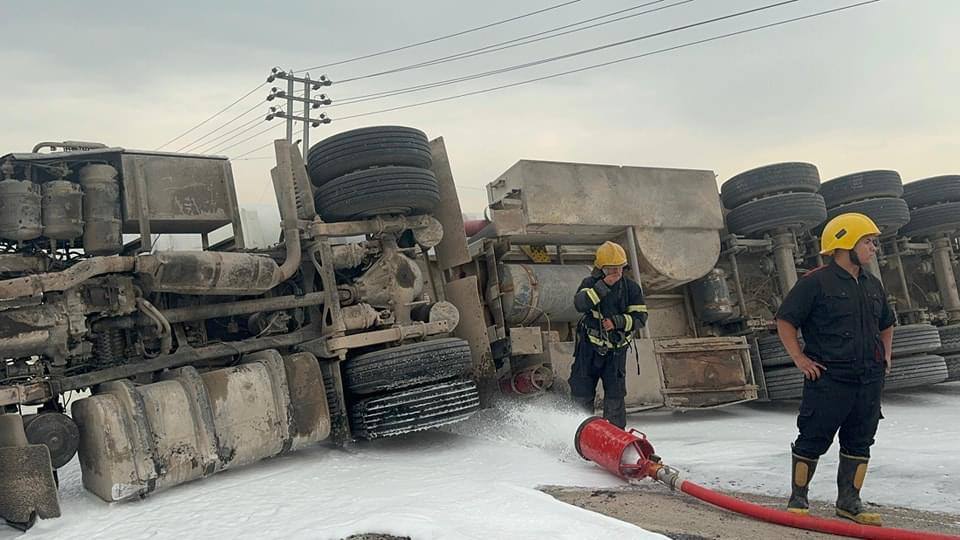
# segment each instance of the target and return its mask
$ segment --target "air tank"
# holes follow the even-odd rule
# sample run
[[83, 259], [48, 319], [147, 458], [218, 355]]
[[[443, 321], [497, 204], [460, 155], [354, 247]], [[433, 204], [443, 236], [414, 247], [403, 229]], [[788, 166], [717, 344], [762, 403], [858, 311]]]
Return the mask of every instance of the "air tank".
[[119, 253], [122, 248], [122, 239], [120, 213], [120, 188], [117, 171], [113, 166], [102, 164], [89, 164], [79, 170], [79, 182], [83, 189], [82, 215], [85, 220], [83, 236], [83, 245], [85, 253], [93, 255], [106, 255]]
[[33, 182], [8, 178], [0, 182], [0, 238], [17, 241], [31, 240], [40, 237], [42, 233], [41, 212], [41, 195], [39, 186]]
[[576, 311], [573, 300], [581, 281], [591, 274], [592, 267], [585, 265], [513, 264], [504, 264], [501, 288], [503, 295], [503, 307], [507, 323], [523, 325], [541, 323], [577, 322], [581, 315]]
[[727, 319], [733, 315], [733, 307], [729, 289], [727, 285], [725, 272], [719, 268], [714, 268], [703, 277], [693, 282], [691, 288], [695, 308], [701, 321], [707, 324], [719, 322]]
[[59, 180], [47, 182], [41, 185], [43, 236], [57, 240], [71, 240], [83, 236], [82, 202], [83, 196], [80, 185], [68, 181]]

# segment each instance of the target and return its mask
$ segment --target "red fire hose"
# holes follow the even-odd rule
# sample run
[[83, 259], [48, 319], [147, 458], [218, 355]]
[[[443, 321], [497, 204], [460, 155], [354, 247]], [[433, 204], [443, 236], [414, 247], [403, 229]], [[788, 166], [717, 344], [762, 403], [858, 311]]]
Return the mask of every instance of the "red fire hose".
[[630, 481], [649, 477], [713, 505], [764, 521], [791, 527], [857, 538], [883, 540], [959, 540], [960, 536], [894, 528], [862, 525], [858, 523], [800, 515], [755, 504], [719, 493], [679, 477], [679, 472], [661, 463], [652, 446], [644, 434], [631, 429], [628, 433], [598, 417], [591, 417], [584, 421], [577, 430], [574, 441], [577, 451], [583, 458], [596, 463], [613, 474]]

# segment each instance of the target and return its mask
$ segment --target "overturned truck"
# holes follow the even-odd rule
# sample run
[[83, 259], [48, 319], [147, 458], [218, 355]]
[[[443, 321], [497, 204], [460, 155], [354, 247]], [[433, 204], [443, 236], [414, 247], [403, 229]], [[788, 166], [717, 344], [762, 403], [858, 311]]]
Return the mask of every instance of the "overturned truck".
[[[463, 234], [443, 236], [444, 225], [432, 215], [443, 193], [454, 193], [441, 139], [431, 143], [417, 130], [401, 129], [405, 152], [391, 152], [369, 142], [392, 134], [382, 129], [336, 136], [313, 147], [309, 174], [298, 150], [284, 141], [276, 141], [277, 166], [271, 171], [282, 221], [282, 241], [275, 249], [245, 249], [230, 164], [225, 158], [135, 151], [89, 143], [43, 143], [31, 152], [0, 157], [0, 419], [0, 517], [20, 528], [59, 514], [55, 471], [79, 453], [84, 487], [107, 502], [128, 499], [325, 440], [372, 439], [463, 421], [481, 406], [474, 368], [483, 362], [467, 341], [453, 336], [461, 314], [455, 305], [444, 300], [446, 287], [460, 288], [462, 298], [475, 290], [428, 268], [428, 249], [440, 254]], [[202, 251], [154, 251], [156, 234], [199, 234]], [[211, 246], [209, 234], [224, 227], [232, 234]], [[92, 392], [67, 406], [65, 397], [85, 388]], [[455, 230], [463, 229], [457, 205]]]
[[573, 359], [579, 314], [572, 303], [582, 278], [590, 274], [596, 247], [608, 240], [619, 242], [627, 250], [630, 276], [642, 285], [650, 318], [629, 350], [626, 371], [628, 412], [659, 408], [693, 409], [725, 406], [758, 398], [748, 342], [743, 336], [702, 334], [698, 316], [731, 315], [729, 304], [702, 302], [694, 285], [713, 271], [719, 254], [723, 217], [712, 171], [521, 160], [487, 185], [489, 218], [468, 224], [471, 263], [458, 267], [459, 275], [477, 277], [485, 304], [490, 344], [502, 391], [529, 395], [554, 382], [568, 379]]
[[[305, 161], [295, 147], [278, 140], [272, 179], [281, 216], [282, 241], [271, 249], [250, 249], [245, 245], [230, 164], [223, 157], [135, 151], [92, 143], [41, 143], [31, 152], [0, 157], [0, 489], [0, 517], [21, 528], [59, 513], [55, 471], [78, 454], [84, 487], [106, 501], [126, 500], [313, 444], [393, 436], [465, 420], [498, 392], [525, 397], [563, 388], [570, 369], [577, 319], [572, 299], [599, 243], [615, 239], [627, 248], [632, 276], [645, 287], [651, 323], [636, 337], [627, 374], [631, 409], [716, 407], [756, 399], [758, 391], [746, 337], [703, 332], [703, 316], [715, 321], [732, 314], [730, 303], [705, 301], [715, 289], [701, 290], [704, 279], [720, 288], [715, 269], [724, 224], [712, 171], [520, 161], [488, 186], [490, 220], [465, 225], [443, 141], [406, 127], [376, 126], [336, 134], [312, 146]], [[199, 235], [200, 250], [157, 251], [157, 235]]]

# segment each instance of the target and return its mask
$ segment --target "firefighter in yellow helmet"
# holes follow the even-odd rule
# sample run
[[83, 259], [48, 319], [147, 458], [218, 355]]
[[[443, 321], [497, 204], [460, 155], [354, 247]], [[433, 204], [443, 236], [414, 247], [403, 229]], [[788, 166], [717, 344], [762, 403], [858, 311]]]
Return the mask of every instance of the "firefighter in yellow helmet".
[[[876, 255], [880, 230], [869, 217], [854, 212], [837, 216], [826, 224], [821, 237], [821, 254], [833, 256], [830, 263], [806, 274], [789, 292], [776, 314], [779, 337], [795, 364], [805, 375], [803, 393], [797, 423], [800, 432], [792, 447], [792, 492], [787, 507], [790, 512], [808, 514], [807, 492], [820, 456], [827, 451], [839, 430], [840, 456], [837, 479], [836, 515], [864, 524], [881, 525], [880, 514], [865, 511], [860, 495], [874, 438], [881, 417], [881, 396], [885, 375], [889, 373], [895, 315], [888, 304], [882, 283], [862, 266]], [[798, 342], [798, 330], [802, 331], [804, 347]]]
[[608, 241], [601, 245], [596, 252], [593, 273], [583, 280], [574, 297], [575, 308], [583, 314], [578, 324], [574, 363], [572, 367], [569, 383], [573, 399], [592, 414], [598, 380], [602, 380], [604, 393], [603, 412], [604, 418], [623, 429], [626, 423], [625, 399], [626, 393], [626, 354], [633, 332], [645, 325], [647, 318], [647, 310], [640, 285], [623, 275], [628, 260], [621, 245]]

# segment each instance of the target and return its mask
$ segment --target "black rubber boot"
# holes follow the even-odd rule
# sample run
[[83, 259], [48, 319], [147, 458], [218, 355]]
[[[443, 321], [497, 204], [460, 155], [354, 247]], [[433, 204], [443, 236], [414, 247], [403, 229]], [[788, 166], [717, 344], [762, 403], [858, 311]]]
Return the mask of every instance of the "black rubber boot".
[[809, 514], [808, 489], [817, 466], [818, 460], [808, 458], [792, 453], [792, 466], [791, 470], [792, 474], [792, 489], [790, 498], [787, 507], [788, 512], [805, 515]]
[[869, 458], [848, 455], [841, 452], [837, 479], [838, 489], [838, 496], [836, 504], [836, 514], [841, 517], [852, 520], [858, 523], [868, 525], [882, 525], [882, 520], [880, 514], [865, 511], [860, 497], [860, 492], [867, 470]]

